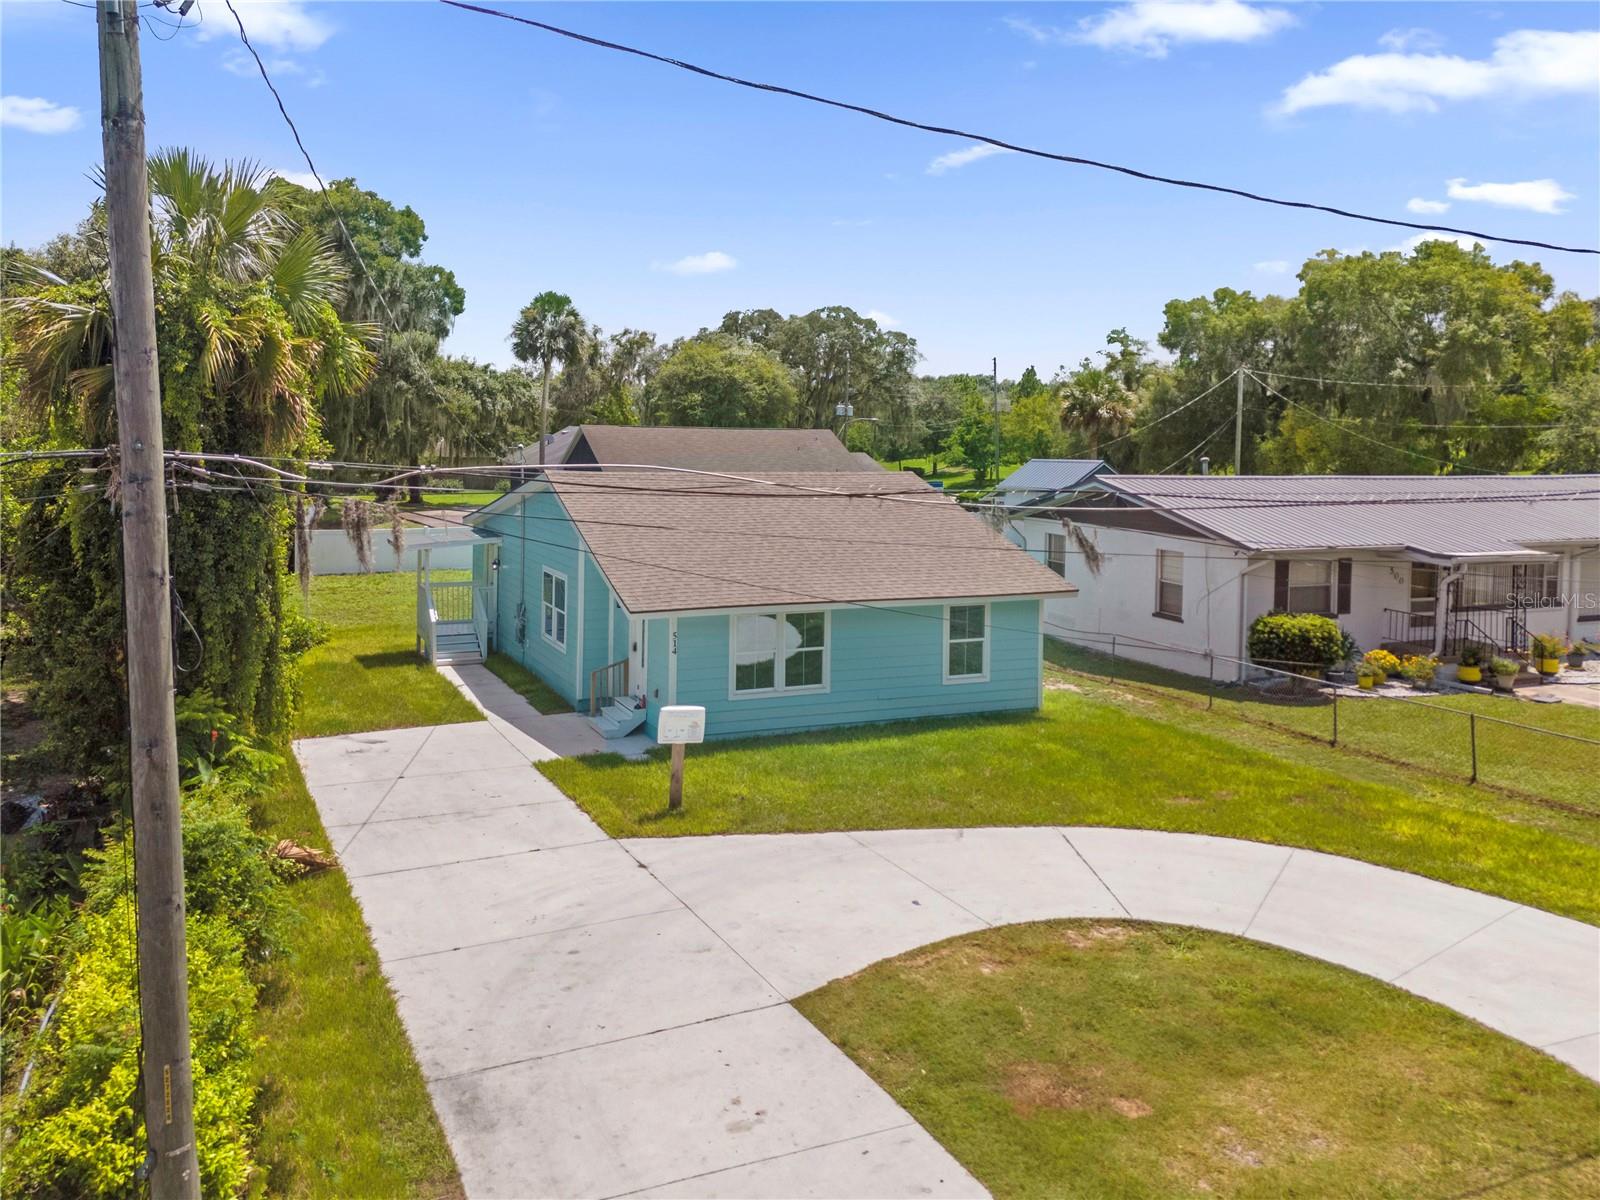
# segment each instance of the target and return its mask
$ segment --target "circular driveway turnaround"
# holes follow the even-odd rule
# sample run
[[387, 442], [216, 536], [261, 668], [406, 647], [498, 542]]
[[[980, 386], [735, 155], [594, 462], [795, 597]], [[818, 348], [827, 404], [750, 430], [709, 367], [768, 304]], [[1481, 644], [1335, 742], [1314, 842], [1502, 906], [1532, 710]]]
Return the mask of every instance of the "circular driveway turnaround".
[[1192, 925], [1276, 944], [1364, 972], [1443, 1004], [1600, 1078], [1600, 929], [1493, 897], [1331, 855], [1213, 837], [1109, 828], [1035, 827], [612, 840], [528, 763], [550, 753], [510, 719], [488, 681], [461, 672], [464, 689], [490, 704], [488, 722], [300, 741], [295, 750], [360, 903], [470, 1196], [970, 1196], [984, 1189], [889, 1097], [787, 1003], [824, 982], [925, 943], [998, 924], [1062, 917], [1119, 917]]

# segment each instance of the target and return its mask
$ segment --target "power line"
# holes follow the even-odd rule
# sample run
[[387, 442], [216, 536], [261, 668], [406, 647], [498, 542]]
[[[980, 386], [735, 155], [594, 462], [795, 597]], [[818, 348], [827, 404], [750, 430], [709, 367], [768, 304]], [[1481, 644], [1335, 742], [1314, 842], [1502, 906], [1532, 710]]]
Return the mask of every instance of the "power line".
[[1473, 230], [1387, 218], [1321, 204], [1274, 197], [1234, 187], [1160, 175], [1117, 164], [1033, 148], [987, 135], [901, 117], [868, 107], [775, 84], [749, 80], [639, 48], [590, 36], [534, 19], [459, 0], [439, 0], [450, 7], [514, 22], [592, 46], [638, 57], [743, 88], [785, 96], [851, 112], [904, 127], [945, 136], [958, 137], [1037, 158], [1114, 172], [1149, 182], [1233, 196], [1258, 203], [1325, 213], [1353, 220], [1420, 231], [1450, 233], [1491, 241], [1576, 254], [1600, 255], [1600, 249], [1562, 245], [1530, 239], [1503, 237]]
[[1231, 414], [1210, 433], [1205, 436], [1202, 441], [1161, 470], [1158, 474], [1165, 474], [1170, 471], [1180, 463], [1186, 460], [1203, 448], [1222, 431], [1232, 425], [1236, 417]]
[[1416, 452], [1358, 432], [1333, 419], [1322, 415], [1312, 408], [1285, 396], [1252, 372], [1245, 372], [1268, 392], [1294, 407], [1304, 411], [1314, 418], [1358, 439], [1391, 451], [1397, 451], [1419, 460], [1445, 466], [1455, 470], [1473, 471], [1482, 474], [1491, 475], [1497, 473], [1463, 463], [1455, 463]]
[[1214, 393], [1226, 383], [1236, 377], [1241, 368], [1236, 368], [1203, 392], [1177, 407], [1166, 412], [1156, 419], [1100, 444], [1098, 449], [1103, 449], [1141, 433], [1184, 411]]
[[264, 62], [252, 44], [241, 19], [231, 0], [224, 0], [238, 27], [242, 43], [253, 59], [264, 82], [275, 100], [277, 107], [317, 184], [325, 204], [344, 235], [346, 242], [389, 320], [391, 332], [399, 328], [399, 324], [383, 292], [379, 287], [335, 206], [326, 186], [305, 145], [295, 123], [288, 113], [281, 95], [271, 79]]

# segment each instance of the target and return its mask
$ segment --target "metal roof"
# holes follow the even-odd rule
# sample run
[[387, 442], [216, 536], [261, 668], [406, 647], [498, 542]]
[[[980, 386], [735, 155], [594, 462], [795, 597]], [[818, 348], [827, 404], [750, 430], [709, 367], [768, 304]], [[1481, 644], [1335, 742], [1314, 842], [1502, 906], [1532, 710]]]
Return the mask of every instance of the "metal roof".
[[1052, 493], [1076, 487], [1098, 473], [1110, 471], [1103, 459], [1032, 459], [1006, 477], [998, 486], [997, 492]]
[[1444, 559], [1493, 556], [1534, 556], [1545, 546], [1600, 542], [1600, 474], [1524, 476], [1181, 476], [1105, 475], [1094, 478], [1092, 487], [1169, 515], [1196, 529], [1248, 549], [1389, 549]]

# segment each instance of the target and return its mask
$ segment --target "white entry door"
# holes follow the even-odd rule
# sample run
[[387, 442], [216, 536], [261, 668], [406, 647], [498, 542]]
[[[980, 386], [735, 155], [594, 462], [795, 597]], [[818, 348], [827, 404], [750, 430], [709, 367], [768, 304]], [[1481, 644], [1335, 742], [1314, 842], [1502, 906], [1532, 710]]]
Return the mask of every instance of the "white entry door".
[[648, 623], [643, 619], [630, 616], [628, 630], [629, 643], [628, 656], [629, 694], [636, 696], [646, 696], [646, 640]]

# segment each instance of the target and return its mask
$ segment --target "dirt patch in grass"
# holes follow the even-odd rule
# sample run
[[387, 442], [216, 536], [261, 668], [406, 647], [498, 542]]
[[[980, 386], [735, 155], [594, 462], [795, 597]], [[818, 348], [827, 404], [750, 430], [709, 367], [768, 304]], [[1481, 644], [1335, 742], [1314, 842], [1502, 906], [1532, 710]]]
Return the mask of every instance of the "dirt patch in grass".
[[1251, 1197], [1583, 1196], [1600, 1194], [1600, 1088], [1556, 1060], [1409, 993], [1327, 963], [1222, 934], [1140, 922], [1082, 920], [1011, 926], [967, 935], [879, 964], [800, 998], [795, 1005], [930, 1130], [996, 1197], [1110, 1196], [1138, 1200], [1200, 1195]]

